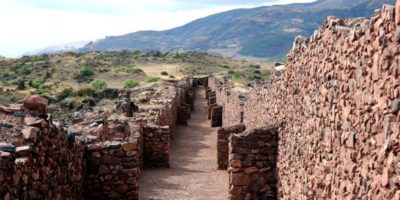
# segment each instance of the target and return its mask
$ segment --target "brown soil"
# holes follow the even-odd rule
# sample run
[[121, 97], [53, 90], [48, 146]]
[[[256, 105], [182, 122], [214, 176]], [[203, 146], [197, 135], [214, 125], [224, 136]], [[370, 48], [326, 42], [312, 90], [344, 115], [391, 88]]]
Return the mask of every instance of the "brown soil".
[[210, 128], [210, 122], [207, 118], [207, 105], [205, 99], [204, 90], [198, 89], [195, 104], [195, 110], [192, 114], [192, 118], [189, 122], [189, 126], [178, 126], [171, 145], [170, 158], [170, 162], [171, 168], [167, 169], [144, 170], [141, 172], [140, 189], [140, 199], [145, 200], [221, 200], [228, 199], [228, 175], [227, 171], [217, 170], [217, 149], [216, 151], [217, 132], [215, 128]]

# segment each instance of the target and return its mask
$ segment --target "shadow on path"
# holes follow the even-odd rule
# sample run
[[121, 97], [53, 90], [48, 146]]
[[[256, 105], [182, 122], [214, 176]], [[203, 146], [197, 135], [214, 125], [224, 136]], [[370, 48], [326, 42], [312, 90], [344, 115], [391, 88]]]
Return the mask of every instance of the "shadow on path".
[[207, 113], [208, 109], [203, 88], [199, 88], [196, 92], [195, 110], [192, 114], [192, 118], [189, 122], [188, 126], [178, 126], [172, 140], [170, 152], [170, 162], [171, 168], [167, 169], [156, 169], [142, 170], [140, 180], [140, 200], [221, 200], [228, 199], [228, 172], [217, 170], [217, 149], [216, 145], [217, 137], [216, 128], [210, 128], [210, 122], [207, 118]]

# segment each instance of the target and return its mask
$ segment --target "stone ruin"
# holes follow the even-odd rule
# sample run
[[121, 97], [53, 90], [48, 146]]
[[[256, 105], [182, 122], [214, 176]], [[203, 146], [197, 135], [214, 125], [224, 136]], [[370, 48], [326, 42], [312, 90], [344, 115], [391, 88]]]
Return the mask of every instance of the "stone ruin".
[[220, 169], [227, 169], [230, 176], [230, 199], [400, 199], [400, 92], [400, 2], [395, 6], [385, 5], [370, 18], [340, 19], [329, 17], [320, 29], [309, 38], [301, 37], [296, 38], [282, 73], [276, 73], [269, 84], [262, 86], [256, 86], [247, 94], [237, 93], [232, 83], [210, 77], [206, 92], [209, 99], [211, 124], [219, 124], [222, 120], [222, 127], [218, 131], [218, 165]]
[[217, 145], [218, 168], [229, 172], [229, 200], [272, 199], [400, 199], [400, 66], [400, 1], [396, 7], [385, 5], [370, 18], [349, 19], [345, 20], [329, 17], [320, 29], [309, 38], [297, 37], [285, 64], [279, 73], [275, 73], [268, 85], [256, 86], [247, 94], [236, 92], [233, 83], [212, 77], [186, 79], [172, 86], [166, 86], [160, 97], [151, 99], [148, 108], [135, 107], [127, 92], [118, 99], [116, 112], [89, 112], [76, 116], [70, 125], [63, 127], [54, 122], [50, 114], [32, 115], [23, 110], [20, 104], [0, 106], [0, 199], [138, 199], [140, 169], [168, 167], [171, 138], [177, 124], [186, 124], [193, 109], [194, 92], [191, 88], [204, 85], [209, 111], [210, 126], [219, 127]]
[[169, 156], [170, 140], [173, 135], [176, 124], [185, 124], [190, 116], [194, 99], [193, 84], [193, 79], [185, 79], [174, 85], [166, 86], [158, 98], [151, 99], [149, 109], [139, 109], [131, 100], [130, 91], [126, 90], [122, 91], [119, 99], [116, 103], [116, 110], [110, 113], [106, 111], [79, 113], [71, 121], [71, 125], [61, 126], [51, 118], [51, 114], [36, 115], [25, 110], [23, 105], [5, 105], [0, 107], [0, 199], [10, 200], [15, 199], [139, 199], [139, 177], [141, 168], [169, 167]]

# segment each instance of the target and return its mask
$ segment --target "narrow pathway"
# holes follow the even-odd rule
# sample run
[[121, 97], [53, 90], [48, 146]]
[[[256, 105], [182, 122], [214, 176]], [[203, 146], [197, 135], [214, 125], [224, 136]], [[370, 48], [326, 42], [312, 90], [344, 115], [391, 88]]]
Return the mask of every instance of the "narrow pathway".
[[188, 126], [178, 126], [171, 145], [170, 158], [171, 169], [142, 170], [141, 174], [140, 187], [140, 200], [223, 200], [228, 199], [228, 172], [217, 170], [217, 158], [216, 141], [217, 139], [216, 128], [210, 128], [210, 122], [207, 118], [207, 106], [203, 89], [199, 88], [196, 92], [195, 108]]

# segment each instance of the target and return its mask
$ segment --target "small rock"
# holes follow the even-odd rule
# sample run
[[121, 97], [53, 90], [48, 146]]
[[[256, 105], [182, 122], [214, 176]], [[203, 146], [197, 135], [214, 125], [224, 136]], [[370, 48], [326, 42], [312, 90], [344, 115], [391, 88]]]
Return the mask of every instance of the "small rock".
[[131, 151], [137, 149], [137, 144], [131, 143], [126, 143], [122, 145], [123, 150], [126, 152]]
[[394, 113], [398, 112], [400, 109], [400, 99], [397, 99], [393, 101], [391, 111]]
[[38, 127], [40, 128], [44, 127], [44, 122], [43, 120], [32, 117], [25, 117], [24, 120], [25, 125], [30, 126]]
[[36, 141], [37, 137], [38, 134], [40, 130], [38, 128], [34, 127], [25, 127], [22, 131], [23, 138], [26, 140], [35, 141]]
[[15, 163], [16, 165], [21, 164], [22, 165], [29, 161], [29, 158], [19, 158], [15, 160]]
[[242, 166], [242, 164], [240, 160], [231, 160], [230, 162], [230, 166], [234, 168], [241, 168]]
[[110, 173], [110, 170], [107, 166], [103, 165], [101, 166], [100, 167], [98, 171], [98, 174], [101, 175], [107, 174]]
[[12, 153], [15, 153], [16, 151], [16, 147], [14, 145], [6, 143], [0, 143], [0, 151]]

